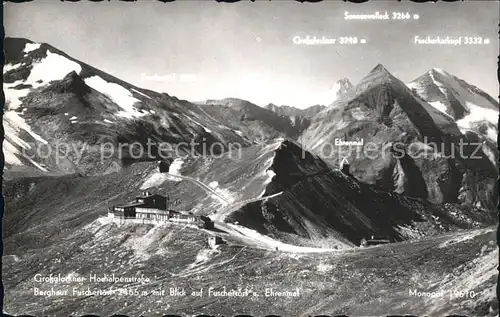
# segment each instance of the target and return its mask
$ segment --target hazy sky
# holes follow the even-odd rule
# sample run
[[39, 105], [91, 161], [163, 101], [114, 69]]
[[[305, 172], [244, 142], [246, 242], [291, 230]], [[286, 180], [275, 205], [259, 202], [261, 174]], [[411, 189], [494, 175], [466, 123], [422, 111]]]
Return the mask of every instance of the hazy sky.
[[[237, 97], [263, 105], [271, 103], [306, 107], [323, 101], [326, 93], [339, 78], [347, 77], [354, 85], [379, 62], [404, 82], [409, 82], [434, 67], [443, 69], [477, 86], [497, 99], [498, 93], [497, 74], [499, 6], [498, 1], [477, 1], [466, 3], [418, 3], [390, 1], [373, 1], [362, 4], [354, 4], [338, 1], [315, 3], [303, 3], [288, 1], [242, 2], [231, 4], [208, 1], [177, 1], [173, 3], [154, 1], [128, 3], [116, 1], [97, 3], [85, 1], [75, 3], [54, 1], [36, 1], [24, 4], [4, 3], [4, 23], [7, 36], [24, 37], [37, 42], [46, 42], [80, 60], [136, 85], [194, 101], [230, 97]], [[413, 36], [463, 36], [490, 38], [490, 45], [417, 45], [413, 43]], [[296, 36], [304, 37], [309, 36], [333, 38], [351, 35], [366, 40], [367, 44], [347, 45], [296, 45], [292, 39]], [[382, 12], [409, 12], [412, 19], [404, 21], [344, 20], [345, 10], [353, 14]], [[413, 19], [414, 14], [420, 15], [418, 20]]]

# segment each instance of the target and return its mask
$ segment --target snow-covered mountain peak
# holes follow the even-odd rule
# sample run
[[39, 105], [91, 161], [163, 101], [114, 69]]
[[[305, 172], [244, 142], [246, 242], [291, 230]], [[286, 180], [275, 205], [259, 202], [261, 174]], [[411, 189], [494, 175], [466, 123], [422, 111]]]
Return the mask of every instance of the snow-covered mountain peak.
[[[439, 111], [455, 119], [458, 126], [463, 133], [475, 131], [490, 139], [497, 129], [499, 110], [498, 102], [482, 90], [449, 73], [442, 69], [438, 68], [433, 68], [407, 85], [417, 95]], [[476, 128], [488, 126], [488, 130]]]
[[449, 75], [446, 71], [440, 68], [432, 68], [429, 72], [429, 73], [434, 74], [436, 73], [442, 75]]
[[346, 78], [341, 78], [341, 79], [335, 82], [326, 93], [324, 97], [322, 102], [319, 102], [322, 104], [329, 105], [335, 102], [336, 101], [340, 100], [352, 92], [354, 87], [350, 81]]
[[332, 86], [332, 90], [334, 90], [337, 94], [337, 96], [340, 96], [348, 93], [352, 90], [353, 86], [351, 82], [347, 78], [343, 78], [339, 80]]
[[32, 151], [39, 143], [46, 143], [51, 147], [64, 142], [103, 142], [103, 140], [120, 140], [125, 143], [145, 142], [145, 135], [159, 142], [172, 142], [190, 141], [195, 138], [205, 138], [207, 143], [236, 141], [246, 145], [250, 143], [217, 119], [206, 117], [205, 112], [196, 105], [173, 97], [137, 87], [74, 58], [62, 51], [46, 43], [36, 43], [27, 39], [6, 37], [4, 41], [6, 66], [3, 72], [4, 91], [6, 102], [4, 118], [5, 132], [4, 151], [7, 171], [37, 172], [72, 173], [78, 171], [84, 173], [100, 173], [107, 169], [107, 165], [122, 160], [114, 157], [104, 162], [96, 157], [94, 151], [84, 152], [85, 163], [74, 157], [55, 158], [54, 150], [50, 157], [43, 157]]
[[439, 68], [433, 68], [407, 85], [430, 104], [440, 102], [438, 109], [457, 119], [461, 119], [471, 112], [471, 107], [476, 106], [482, 108], [498, 111], [498, 102], [486, 93], [475, 86], [469, 84], [463, 80]]

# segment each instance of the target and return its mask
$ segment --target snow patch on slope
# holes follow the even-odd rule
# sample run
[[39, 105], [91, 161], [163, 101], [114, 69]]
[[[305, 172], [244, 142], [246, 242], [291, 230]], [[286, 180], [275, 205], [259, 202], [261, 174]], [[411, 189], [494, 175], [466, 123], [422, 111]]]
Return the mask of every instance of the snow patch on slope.
[[183, 164], [184, 163], [182, 159], [176, 158], [172, 163], [169, 168], [169, 173], [175, 175], [181, 175], [180, 172], [180, 170]]
[[275, 175], [276, 177], [276, 174], [273, 170], [269, 169], [266, 171], [266, 173], [269, 177], [271, 180]]
[[492, 163], [495, 166], [497, 166], [497, 163], [495, 153], [487, 146], [483, 146], [482, 149], [483, 152], [488, 158]]
[[[40, 136], [31, 130], [30, 126], [26, 123], [24, 119], [17, 114], [17, 113], [13, 111], [9, 111], [4, 114], [4, 124], [6, 124], [5, 129], [6, 127], [5, 135], [6, 137], [17, 136], [18, 140], [22, 140], [18, 137], [18, 133], [23, 130], [30, 134], [34, 139], [45, 144], [49, 143]], [[8, 132], [14, 132], [10, 136]], [[9, 131], [8, 129], [13, 129]], [[24, 144], [27, 144], [24, 142], [23, 140]]]
[[[9, 104], [8, 110], [13, 110], [18, 108], [22, 105], [20, 99], [28, 95], [30, 88], [18, 89], [12, 88], [21, 84], [30, 85], [34, 88], [40, 87], [52, 81], [63, 79], [67, 74], [73, 71], [80, 73], [82, 69], [80, 65], [58, 54], [53, 53], [47, 50], [47, 56], [39, 61], [33, 63], [32, 68], [28, 77], [26, 80], [19, 80], [12, 83], [4, 83], [4, 91], [6, 100]], [[18, 68], [22, 64], [11, 65], [9, 64], [4, 67], [4, 72]]]
[[198, 125], [199, 126], [201, 126], [204, 130], [205, 132], [209, 133], [213, 132], [195, 120], [190, 117], [186, 115], [183, 115], [187, 118]]
[[155, 172], [147, 178], [143, 184], [140, 188], [142, 190], [148, 189], [153, 187], [157, 187], [161, 185], [167, 180], [168, 180], [169, 175], [165, 173]]
[[[168, 173], [172, 175], [181, 175], [180, 171], [182, 166], [184, 162], [182, 159], [176, 158], [171, 164], [169, 167], [169, 169]], [[170, 176], [169, 175], [167, 179], [174, 181], [180, 181], [183, 179], [179, 178]]]
[[3, 150], [5, 162], [6, 163], [8, 164], [21, 166], [23, 165], [21, 161], [19, 159], [17, 155], [20, 154], [19, 150], [6, 139], [5, 139], [3, 143]]
[[39, 49], [41, 45], [40, 43], [28, 43], [24, 46], [26, 47], [22, 51], [26, 54], [32, 51]]
[[454, 121], [452, 117], [445, 113], [437, 109], [428, 103], [422, 100], [417, 98], [416, 100], [418, 101], [431, 117], [436, 124], [442, 127], [446, 127], [446, 126], [451, 124]]
[[488, 138], [494, 142], [498, 141], [497, 140], [498, 132], [499, 131], [493, 128], [489, 127], [487, 130], [486, 134], [485, 134], [487, 138]]
[[[10, 71], [18, 68], [22, 65], [21, 63], [15, 64], [9, 64], [11, 63], [4, 65], [3, 71], [3, 75], [4, 74]], [[4, 85], [6, 85], [5, 83]]]
[[[447, 96], [444, 85], [438, 81], [436, 79], [432, 71], [433, 70], [429, 71], [429, 74], [433, 82], [439, 89], [443, 95], [443, 96]], [[439, 73], [446, 76], [443, 70], [439, 69], [433, 69], [435, 70]]]
[[22, 103], [20, 99], [27, 96], [29, 94], [30, 90], [29, 88], [20, 89], [16, 89], [12, 88], [23, 83], [23, 82], [24, 81], [20, 80], [13, 83], [4, 83], [4, 94], [7, 108], [5, 109], [8, 110], [13, 110], [18, 109], [21, 105]]
[[23, 157], [29, 161], [38, 168], [43, 171], [48, 171], [43, 167], [35, 162], [29, 157], [22, 154], [19, 148], [27, 150], [33, 148], [30, 144], [22, 139], [20, 136], [21, 131], [27, 132], [34, 140], [42, 143], [47, 144], [48, 142], [31, 130], [30, 126], [25, 121], [16, 111], [8, 111], [4, 113], [3, 121], [5, 137], [3, 144], [3, 148], [5, 163], [9, 164], [22, 166], [23, 164], [19, 158]]
[[446, 105], [439, 101], [435, 101], [433, 102], [429, 102], [429, 104], [439, 111], [445, 114], [447, 114], [446, 111], [447, 110]]
[[145, 94], [133, 88], [132, 89], [133, 91], [149, 99], [153, 99], [152, 98]]
[[444, 78], [443, 83], [439, 83], [437, 80], [436, 83], [440, 88], [445, 85], [451, 88], [453, 94], [460, 102], [462, 104], [469, 107], [469, 104], [476, 105], [480, 107], [487, 108], [491, 109], [493, 105], [485, 98], [476, 92], [472, 91], [472, 86], [468, 87], [464, 87], [462, 82], [461, 83], [453, 76], [440, 69], [434, 69]]
[[[42, 86], [52, 81], [58, 80], [62, 80], [66, 75], [74, 71], [78, 74], [83, 70], [79, 64], [68, 59], [58, 54], [50, 52], [50, 50], [47, 50], [47, 56], [43, 59], [39, 61], [34, 63], [29, 76], [25, 83], [30, 84], [35, 88]], [[38, 84], [37, 81], [42, 81]]]
[[140, 117], [145, 115], [147, 113], [141, 113], [133, 106], [141, 100], [133, 97], [131, 92], [122, 86], [115, 83], [111, 83], [104, 80], [100, 77], [98, 75], [83, 79], [87, 85], [91, 87], [105, 95], [111, 98], [113, 102], [117, 104], [122, 110], [117, 113], [118, 116], [129, 118]]
[[[465, 102], [470, 111], [470, 114], [461, 119], [456, 122], [462, 132], [464, 133], [471, 129], [471, 125], [476, 122], [483, 121], [488, 121], [496, 126], [498, 123], [499, 111], [484, 108], [469, 102]], [[493, 140], [496, 140], [496, 136], [494, 136]]]

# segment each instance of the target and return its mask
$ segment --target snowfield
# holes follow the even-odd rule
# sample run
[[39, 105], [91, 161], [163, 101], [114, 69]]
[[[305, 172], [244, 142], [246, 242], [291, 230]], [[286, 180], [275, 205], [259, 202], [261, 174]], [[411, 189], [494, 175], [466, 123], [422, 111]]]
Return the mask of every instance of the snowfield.
[[[488, 121], [496, 126], [498, 124], [499, 112], [498, 110], [487, 109], [471, 103], [467, 101], [467, 105], [470, 110], [470, 114], [461, 119], [457, 121], [457, 124], [462, 131], [464, 133], [471, 129], [471, 125], [475, 122], [484, 121]], [[492, 140], [496, 140], [496, 136], [493, 136]]]
[[[482, 95], [480, 90], [476, 87], [468, 84], [443, 70], [438, 68], [434, 68], [421, 78], [406, 85], [411, 89], [416, 89], [419, 95], [424, 99], [435, 109], [440, 113], [450, 117], [447, 107], [449, 107], [451, 98], [456, 99], [462, 106], [465, 111], [465, 117], [456, 121], [456, 123], [463, 134], [471, 130], [474, 122], [487, 121], [497, 126], [499, 112], [498, 105]], [[438, 115], [430, 113], [436, 123], [445, 122]], [[496, 136], [492, 138], [495, 131], [488, 131], [487, 136], [491, 139], [496, 140]], [[438, 88], [438, 92], [434, 92], [433, 86]]]
[[[15, 135], [17, 136], [17, 132], [18, 133], [22, 130], [26, 131], [28, 133], [37, 141], [45, 144], [49, 143], [40, 136], [34, 132], [33, 132], [29, 126], [22, 117], [19, 116], [16, 112], [12, 111], [9, 111], [4, 114], [4, 124], [7, 123], [7, 125], [15, 131]], [[10, 137], [12, 135], [9, 135], [6, 130], [5, 135]]]
[[[82, 69], [80, 65], [60, 55], [47, 50], [47, 57], [33, 63], [32, 68], [28, 77], [26, 80], [19, 80], [12, 83], [8, 83], [4, 84], [5, 99], [9, 104], [8, 110], [13, 110], [19, 108], [21, 104], [20, 98], [27, 96], [30, 91], [30, 88], [20, 89], [14, 89], [13, 87], [21, 84], [30, 85], [34, 88], [38, 88], [44, 86], [52, 81], [61, 80], [68, 74], [73, 71], [79, 74]], [[4, 74], [8, 71], [18, 68], [22, 64], [11, 65], [7, 64], [4, 68]], [[31, 51], [38, 48], [35, 44], [31, 45], [27, 43], [25, 50]]]
[[11, 63], [4, 65], [3, 72], [4, 74], [10, 71], [20, 67], [22, 65], [21, 63], [15, 64], [9, 64]]
[[140, 188], [142, 190], [148, 189], [153, 187], [157, 187], [159, 186], [169, 179], [169, 175], [165, 173], [155, 172], [155, 173], [148, 177]]
[[26, 54], [32, 51], [39, 49], [41, 45], [40, 43], [28, 43], [24, 46], [26, 47], [22, 51]]
[[[182, 166], [184, 162], [182, 159], [178, 158], [176, 158], [170, 165], [168, 173], [172, 175], [181, 175], [180, 171]], [[183, 179], [179, 178], [170, 176], [169, 175], [167, 179], [174, 181], [180, 181]]]
[[169, 173], [175, 175], [181, 175], [180, 172], [181, 168], [183, 164], [184, 163], [182, 159], [176, 158], [172, 163], [169, 168]]
[[[498, 162], [497, 164], [495, 153], [487, 146], [483, 146], [482, 149], [483, 152], [488, 158], [492, 163], [495, 166], [497, 166]], [[496, 136], [495, 137], [496, 139]]]
[[446, 111], [446, 105], [439, 101], [433, 101], [435, 102], [430, 102], [428, 103], [436, 109], [445, 114], [447, 114]]
[[24, 164], [19, 160], [18, 156], [20, 153], [20, 151], [6, 139], [3, 143], [3, 151], [4, 155], [5, 163], [15, 165], [21, 166]]
[[29, 88], [19, 89], [15, 89], [12, 87], [25, 83], [21, 80], [20, 80], [13, 83], [4, 83], [4, 92], [6, 104], [6, 110], [13, 110], [17, 109], [21, 106], [22, 102], [21, 103], [20, 99], [27, 96], [30, 91], [30, 89]]
[[19, 158], [22, 156], [42, 171], [48, 171], [30, 158], [22, 154], [17, 148], [26, 149], [24, 150], [33, 148], [29, 143], [23, 140], [20, 135], [24, 132], [28, 133], [35, 141], [40, 142], [44, 144], [48, 144], [48, 142], [40, 136], [34, 132], [33, 132], [31, 128], [21, 116], [15, 111], [6, 111], [3, 116], [3, 120], [5, 139], [3, 147], [5, 162], [9, 164], [21, 166], [23, 165]]
[[123, 117], [131, 119], [131, 118], [144, 116], [146, 113], [141, 113], [133, 106], [137, 103], [141, 101], [133, 96], [131, 92], [120, 85], [113, 83], [108, 82], [104, 80], [100, 77], [98, 75], [87, 78], [84, 79], [85, 83], [89, 86], [111, 98], [113, 102], [123, 109], [117, 113], [117, 115]]
[[[50, 50], [47, 50], [47, 56], [40, 61], [34, 63], [29, 76], [25, 83], [26, 84], [31, 84], [35, 88], [45, 85], [52, 81], [58, 80], [62, 80], [66, 75], [74, 71], [78, 74], [83, 70], [79, 64], [68, 59], [58, 54], [50, 52]], [[38, 84], [37, 81], [42, 81]]]

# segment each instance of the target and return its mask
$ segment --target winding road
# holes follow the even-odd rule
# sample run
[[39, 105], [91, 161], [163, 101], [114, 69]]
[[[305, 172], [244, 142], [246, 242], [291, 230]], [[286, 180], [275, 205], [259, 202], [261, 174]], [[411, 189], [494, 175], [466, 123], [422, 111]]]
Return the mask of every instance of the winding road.
[[222, 201], [224, 205], [228, 205], [232, 203], [229, 201], [224, 197], [218, 193], [213, 189], [207, 185], [200, 181], [194, 178], [187, 176], [185, 176], [178, 174], [164, 173], [170, 176], [186, 180], [192, 182], [218, 198]]

